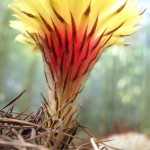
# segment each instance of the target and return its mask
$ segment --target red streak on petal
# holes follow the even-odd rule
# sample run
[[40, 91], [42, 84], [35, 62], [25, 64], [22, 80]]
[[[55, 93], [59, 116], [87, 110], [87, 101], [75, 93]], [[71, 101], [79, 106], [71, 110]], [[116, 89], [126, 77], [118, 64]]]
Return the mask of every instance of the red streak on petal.
[[[46, 33], [45, 40], [42, 44], [44, 48], [44, 53], [45, 53], [44, 57], [47, 57], [44, 59], [48, 60], [50, 66], [54, 76], [55, 83], [57, 83], [57, 93], [61, 93], [62, 90], [67, 93], [68, 97], [64, 96], [66, 100], [70, 97], [71, 98], [76, 97], [76, 96], [80, 89], [82, 87], [88, 76], [88, 75], [96, 62], [98, 57], [99, 57], [99, 45], [101, 44], [97, 44], [98, 39], [94, 41], [93, 38], [94, 37], [90, 37], [86, 34], [86, 30], [82, 31], [78, 30], [76, 32], [76, 38], [74, 38], [74, 31], [73, 33], [69, 27], [68, 29], [66, 25], [63, 30], [57, 30], [57, 34], [56, 32]], [[58, 95], [58, 98], [62, 97]], [[60, 44], [60, 39], [61, 41], [62, 44]], [[94, 45], [96, 47], [93, 49]]]

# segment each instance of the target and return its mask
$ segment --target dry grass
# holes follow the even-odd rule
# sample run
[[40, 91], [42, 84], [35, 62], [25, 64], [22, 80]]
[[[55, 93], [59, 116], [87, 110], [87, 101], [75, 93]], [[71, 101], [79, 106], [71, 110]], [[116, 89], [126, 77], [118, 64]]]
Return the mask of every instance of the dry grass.
[[[31, 114], [26, 113], [28, 109], [28, 107], [23, 109], [22, 111], [18, 113], [14, 113], [13, 111], [17, 104], [20, 98], [24, 93], [25, 91], [18, 96], [4, 107], [0, 109], [0, 149], [3, 150], [46, 150], [51, 149], [55, 150], [60, 149], [64, 150], [68, 149], [87, 150], [91, 149], [100, 150], [106, 150], [111, 147], [108, 147], [110, 146], [106, 144], [110, 141], [105, 141], [97, 140], [93, 136], [86, 128], [82, 126], [77, 122], [76, 126], [74, 128], [68, 129], [70, 128], [64, 129], [63, 127], [63, 123], [61, 119], [57, 120], [58, 127], [53, 129], [54, 125], [49, 125], [51, 120], [55, 115], [51, 116], [49, 115], [47, 109], [47, 103], [44, 99], [42, 106], [38, 109], [36, 113], [29, 113]], [[91, 139], [90, 142], [77, 146], [78, 145], [74, 145], [73, 140], [74, 139], [84, 140], [76, 135], [77, 131], [79, 128], [83, 130], [89, 135]], [[60, 112], [65, 106], [59, 110], [56, 114]], [[51, 117], [48, 118], [44, 116], [49, 116]], [[116, 149], [112, 147], [110, 148], [112, 149]]]

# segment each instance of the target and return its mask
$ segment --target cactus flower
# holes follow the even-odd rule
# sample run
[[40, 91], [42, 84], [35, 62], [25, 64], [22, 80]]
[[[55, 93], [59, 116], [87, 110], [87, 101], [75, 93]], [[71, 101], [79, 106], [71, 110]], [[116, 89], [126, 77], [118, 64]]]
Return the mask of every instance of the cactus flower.
[[75, 122], [78, 109], [75, 103], [79, 94], [80, 94], [89, 75], [96, 62], [97, 62], [103, 52], [109, 47], [113, 45], [126, 45], [123, 38], [132, 34], [141, 27], [138, 24], [141, 18], [141, 14], [136, 0], [12, 0], [14, 1], [9, 5], [14, 12], [17, 19], [11, 22], [10, 25], [22, 33], [17, 38], [17, 40], [31, 44], [39, 50], [43, 56], [46, 80], [48, 89], [48, 95], [47, 99], [50, 107], [49, 111], [51, 115], [55, 114], [60, 109], [68, 102], [70, 102], [68, 106], [63, 109], [54, 119], [61, 118], [64, 122], [64, 127], [73, 127], [74, 122]]

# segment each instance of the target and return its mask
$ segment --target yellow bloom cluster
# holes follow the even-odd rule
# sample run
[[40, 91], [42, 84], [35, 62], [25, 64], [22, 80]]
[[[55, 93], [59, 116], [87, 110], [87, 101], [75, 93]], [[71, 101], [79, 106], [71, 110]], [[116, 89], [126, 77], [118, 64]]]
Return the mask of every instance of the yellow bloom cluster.
[[94, 29], [93, 40], [95, 40], [103, 34], [102, 41], [104, 41], [100, 43], [105, 43], [108, 39], [110, 35], [112, 36], [105, 46], [106, 47], [113, 44], [124, 44], [122, 37], [129, 35], [136, 31], [140, 27], [136, 25], [140, 19], [140, 15], [136, 1], [137, 0], [78, 0], [20, 0], [14, 0], [14, 4], [9, 5], [15, 13], [19, 21], [11, 21], [11, 26], [16, 29], [21, 31], [22, 34], [17, 37], [17, 40], [24, 41], [31, 43], [35, 43], [34, 39], [30, 37], [28, 33], [37, 33], [44, 38], [45, 32], [47, 33], [49, 29], [55, 30], [54, 23], [57, 27], [58, 31], [62, 31], [64, 27], [61, 25], [65, 23], [69, 26], [67, 27], [71, 26], [72, 22], [71, 16], [73, 17], [77, 28], [80, 32], [80, 36], [83, 35], [87, 27], [87, 35]]

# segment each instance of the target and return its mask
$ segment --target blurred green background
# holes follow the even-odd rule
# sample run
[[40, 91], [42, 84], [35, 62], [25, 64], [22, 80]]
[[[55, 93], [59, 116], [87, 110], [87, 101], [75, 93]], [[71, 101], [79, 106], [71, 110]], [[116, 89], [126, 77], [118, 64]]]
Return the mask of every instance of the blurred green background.
[[[130, 130], [134, 130], [150, 134], [150, 37], [150, 11], [148, 7], [150, 4], [150, 0], [140, 0], [141, 6], [142, 9], [147, 8], [147, 10], [142, 21], [143, 28], [131, 37], [127, 38], [126, 41], [132, 46], [122, 47], [114, 46], [104, 53], [95, 67], [92, 72], [82, 95], [78, 100], [83, 100], [83, 107], [79, 117], [80, 122], [85, 126], [87, 126], [100, 136], [112, 133]], [[9, 20], [13, 19], [11, 11], [7, 7], [8, 0], [1, 0], [0, 3], [0, 108], [13, 99], [27, 88], [27, 92], [21, 97], [21, 100], [17, 108], [18, 110], [28, 105], [31, 105], [30, 111], [34, 111], [39, 107], [42, 98], [40, 93], [45, 94], [45, 82], [41, 55], [33, 53], [31, 45], [23, 44], [13, 41], [18, 33], [17, 31], [9, 27]]]

